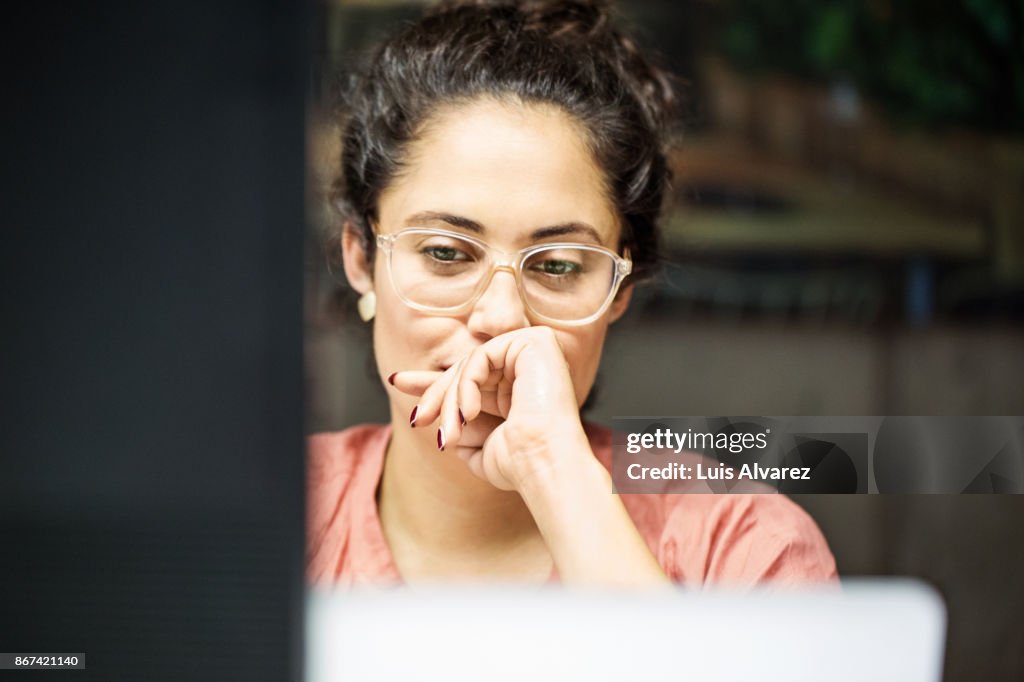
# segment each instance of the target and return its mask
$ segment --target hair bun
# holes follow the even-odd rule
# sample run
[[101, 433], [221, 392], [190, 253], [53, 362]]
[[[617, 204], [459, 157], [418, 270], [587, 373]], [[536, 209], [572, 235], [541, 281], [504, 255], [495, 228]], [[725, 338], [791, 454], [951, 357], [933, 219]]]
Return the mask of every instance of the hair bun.
[[512, 10], [523, 18], [523, 27], [527, 30], [538, 32], [552, 38], [588, 39], [607, 31], [610, 25], [610, 3], [606, 0], [444, 0], [430, 9], [429, 14], [438, 14], [462, 8], [470, 7]]
[[546, 34], [554, 38], [573, 37], [588, 39], [607, 31], [610, 27], [608, 2], [600, 1], [573, 0], [567, 1], [533, 0], [519, 3], [520, 10], [526, 17], [526, 28]]
[[619, 75], [624, 85], [634, 93], [651, 128], [664, 131], [671, 127], [679, 105], [672, 76], [656, 66], [643, 54], [632, 39], [615, 28], [612, 21], [613, 12], [610, 0], [443, 0], [428, 10], [427, 15], [434, 15], [475, 8], [506, 12], [518, 20], [523, 30], [534, 32], [554, 42], [563, 42], [570, 45], [583, 45], [593, 54], [603, 56]]

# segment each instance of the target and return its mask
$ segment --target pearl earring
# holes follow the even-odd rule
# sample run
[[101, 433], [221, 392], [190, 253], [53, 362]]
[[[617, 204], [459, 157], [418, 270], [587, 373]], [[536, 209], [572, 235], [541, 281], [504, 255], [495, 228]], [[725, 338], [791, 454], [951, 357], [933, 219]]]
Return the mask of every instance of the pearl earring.
[[357, 308], [360, 318], [365, 322], [369, 322], [375, 317], [376, 309], [376, 298], [374, 290], [370, 290], [359, 298], [357, 304]]

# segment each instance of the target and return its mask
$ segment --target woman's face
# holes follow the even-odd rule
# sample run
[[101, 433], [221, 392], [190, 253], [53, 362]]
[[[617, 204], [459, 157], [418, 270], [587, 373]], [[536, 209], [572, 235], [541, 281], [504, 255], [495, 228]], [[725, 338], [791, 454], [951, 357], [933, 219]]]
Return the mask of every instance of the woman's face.
[[[409, 227], [439, 228], [475, 237], [509, 254], [534, 244], [568, 241], [599, 245], [617, 252], [621, 227], [604, 189], [602, 176], [573, 121], [558, 108], [539, 105], [519, 105], [483, 100], [441, 112], [411, 148], [405, 167], [379, 198], [379, 233], [395, 233]], [[397, 296], [388, 275], [385, 255], [379, 251], [371, 272], [358, 273], [360, 252], [345, 255], [350, 280], [361, 293], [372, 287], [377, 297], [374, 337], [376, 361], [382, 378], [401, 370], [444, 370], [491, 337], [538, 323], [524, 306], [513, 273], [499, 269], [475, 304], [456, 316], [431, 315], [410, 308]], [[608, 325], [624, 312], [631, 291], [623, 290], [602, 317], [586, 326], [553, 328], [570, 367], [578, 403], [582, 404], [594, 382]], [[541, 228], [576, 224], [576, 231], [539, 239], [533, 234]], [[413, 405], [392, 391], [393, 406], [407, 412]], [[355, 247], [356, 240], [348, 239], [345, 248]]]

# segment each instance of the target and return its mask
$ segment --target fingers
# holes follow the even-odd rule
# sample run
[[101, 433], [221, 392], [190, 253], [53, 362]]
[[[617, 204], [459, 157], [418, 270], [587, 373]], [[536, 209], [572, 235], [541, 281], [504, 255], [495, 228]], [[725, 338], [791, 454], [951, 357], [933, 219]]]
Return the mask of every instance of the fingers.
[[[547, 405], [571, 402], [575, 409], [575, 399], [563, 355], [552, 330], [546, 327], [533, 327], [497, 336], [477, 347], [464, 358], [443, 372], [415, 370], [396, 372], [387, 379], [399, 391], [420, 398], [409, 421], [413, 427], [423, 427], [437, 422], [437, 447], [441, 449], [458, 442], [466, 423], [485, 413], [508, 419], [512, 407], [513, 387], [520, 373], [517, 362], [524, 352], [532, 358], [525, 364], [531, 388], [524, 395], [525, 401], [542, 412]], [[551, 401], [551, 385], [567, 384], [566, 400]]]
[[458, 388], [459, 378], [464, 370], [464, 361], [455, 375], [448, 383], [448, 388], [444, 391], [441, 401], [437, 439], [438, 448], [443, 451], [449, 443], [458, 443], [462, 433], [462, 428], [466, 422], [459, 405]]
[[481, 458], [484, 446], [490, 436], [504, 422], [500, 418], [485, 413], [462, 427], [462, 434], [458, 442], [453, 442], [448, 448], [461, 460], [466, 463], [472, 473], [482, 478], [485, 477]]
[[537, 326], [497, 336], [478, 347], [468, 356], [458, 384], [460, 404], [467, 419], [472, 420], [481, 409], [508, 419], [513, 401], [513, 386], [521, 396], [524, 409], [544, 414], [555, 406], [577, 411], [575, 391], [564, 354], [553, 331], [549, 327]]
[[460, 446], [456, 448], [456, 454], [467, 466], [471, 472], [480, 479], [487, 480], [483, 467], [482, 460], [482, 450], [479, 448], [472, 448]]
[[481, 345], [467, 357], [456, 386], [458, 404], [466, 420], [474, 420], [483, 410], [502, 417], [507, 416], [507, 412], [501, 413], [497, 397], [499, 387], [503, 379], [502, 369], [493, 366], [490, 358]]
[[450, 448], [458, 458], [464, 462], [471, 473], [482, 480], [487, 481], [503, 490], [510, 490], [514, 488], [501, 471], [492, 451], [489, 455], [486, 450], [487, 446], [496, 431], [502, 427], [505, 421], [498, 417], [483, 413], [478, 418], [468, 423], [464, 428], [461, 440]]
[[[483, 389], [493, 392], [492, 388], [501, 378], [500, 370], [496, 372], [489, 369], [487, 356], [477, 348], [460, 362], [456, 372], [449, 382], [443, 396], [439, 416], [439, 423], [437, 439], [439, 449], [444, 450], [449, 443], [458, 443], [464, 428], [469, 420], [477, 419], [484, 407]], [[493, 406], [494, 400], [488, 400], [489, 406]]]
[[455, 448], [457, 456], [465, 463], [472, 474], [481, 479], [489, 482], [496, 487], [503, 490], [513, 490], [514, 488], [500, 471], [493, 457], [488, 458], [480, 448], [459, 447]]
[[[472, 420], [481, 410], [506, 418], [510, 412], [512, 400], [512, 388], [517, 376], [516, 362], [523, 350], [532, 342], [547, 349], [556, 367], [566, 362], [551, 328], [541, 326], [524, 329], [497, 336], [473, 350], [466, 359], [457, 388], [462, 409], [466, 419]], [[546, 366], [551, 363], [543, 363], [537, 369], [543, 374], [547, 372]]]
[[401, 392], [415, 396], [420, 396], [445, 373], [437, 371], [427, 371], [409, 370], [392, 373], [388, 378], [388, 382]]
[[[434, 386], [447, 389], [453, 380], [459, 365], [454, 365], [444, 372], [411, 370], [395, 372], [388, 377], [388, 383], [401, 392], [411, 396], [423, 398], [417, 403], [417, 412], [414, 426], [421, 426], [432, 423], [439, 413], [433, 401], [436, 392], [427, 393]], [[484, 386], [471, 393], [471, 400], [473, 401], [472, 416], [467, 416], [467, 409], [460, 399], [455, 406], [455, 420], [462, 422], [458, 418], [459, 409], [466, 420], [474, 419], [480, 412], [501, 416], [507, 415], [507, 408], [504, 414], [499, 409], [497, 393], [494, 387]]]
[[[438, 418], [443, 398], [448, 388], [455, 379], [461, 366], [461, 362], [448, 368], [444, 373], [430, 372], [409, 372], [415, 381], [422, 381], [424, 377], [414, 375], [431, 374], [435, 375], [435, 380], [424, 390], [419, 391], [420, 398], [410, 418], [410, 426], [417, 427], [431, 424]], [[394, 385], [405, 384], [403, 375], [408, 372], [399, 372], [395, 378]]]

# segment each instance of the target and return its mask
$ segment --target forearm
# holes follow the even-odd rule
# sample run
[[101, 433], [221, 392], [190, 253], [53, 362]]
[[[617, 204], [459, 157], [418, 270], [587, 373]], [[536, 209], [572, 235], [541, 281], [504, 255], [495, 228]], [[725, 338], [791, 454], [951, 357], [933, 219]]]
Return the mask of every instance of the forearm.
[[562, 581], [567, 585], [644, 586], [668, 585], [669, 581], [629, 516], [620, 498], [612, 493], [610, 476], [594, 456], [585, 440], [551, 447], [585, 449], [585, 457], [561, 457], [565, 464], [548, 467], [531, 478], [520, 491], [550, 549]]

